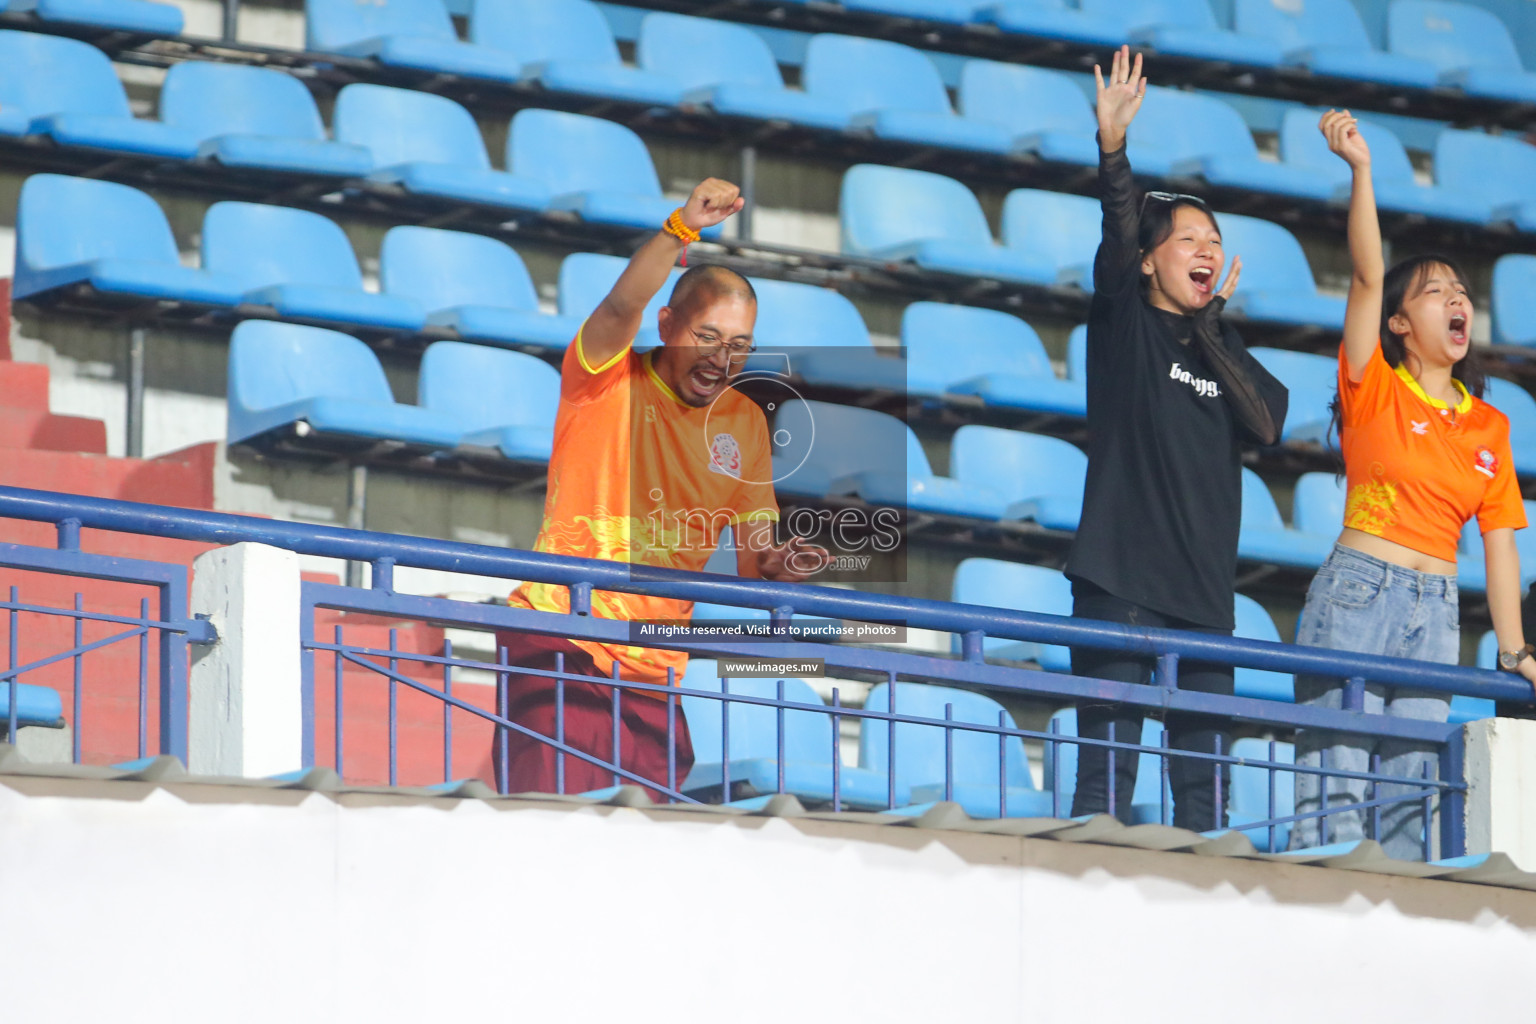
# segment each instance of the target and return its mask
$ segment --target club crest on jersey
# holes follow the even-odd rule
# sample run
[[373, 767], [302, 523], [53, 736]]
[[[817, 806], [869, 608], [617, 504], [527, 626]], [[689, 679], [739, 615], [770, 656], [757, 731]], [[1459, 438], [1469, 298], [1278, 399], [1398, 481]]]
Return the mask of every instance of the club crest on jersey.
[[1475, 456], [1474, 469], [1492, 480], [1498, 469], [1498, 459], [1491, 450], [1486, 447], [1478, 447]]
[[732, 434], [723, 432], [716, 435], [712, 440], [710, 448], [710, 471], [740, 479], [742, 470], [742, 456], [740, 446]]

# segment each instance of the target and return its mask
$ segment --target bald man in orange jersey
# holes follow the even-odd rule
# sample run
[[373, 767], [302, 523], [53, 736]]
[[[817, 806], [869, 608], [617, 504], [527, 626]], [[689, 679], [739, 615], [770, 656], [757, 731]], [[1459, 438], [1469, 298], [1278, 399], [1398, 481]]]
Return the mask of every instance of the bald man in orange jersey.
[[[584, 323], [565, 355], [543, 524], [535, 551], [702, 571], [727, 524], [736, 532], [738, 572], [744, 577], [799, 582], [820, 567], [827, 553], [796, 539], [780, 545], [772, 537], [778, 510], [772, 484], [771, 448], [763, 410], [729, 385], [752, 349], [757, 297], [746, 278], [721, 266], [696, 266], [682, 275], [657, 319], [663, 347], [641, 355], [632, 349], [646, 306], [663, 285], [689, 240], [740, 210], [744, 202], [734, 184], [707, 178], [662, 229], [638, 250], [606, 298]], [[665, 684], [669, 667], [680, 679], [688, 660], [682, 652], [502, 632], [497, 639], [515, 666], [552, 671], [559, 653], [566, 673], [605, 678], [616, 665], [623, 680]], [[667, 779], [667, 704], [659, 692], [630, 690], [621, 699], [620, 744], [622, 767], [655, 782]], [[612, 758], [612, 690], [611, 686], [568, 679], [564, 695], [564, 742], [608, 761]], [[556, 790], [556, 749], [512, 731], [507, 739], [509, 792]], [[510, 718], [548, 737], [555, 734], [554, 682], [547, 677], [520, 674], [510, 681]], [[593, 615], [611, 619], [687, 621], [692, 602], [600, 591], [591, 598]], [[527, 583], [511, 595], [512, 606], [561, 613], [570, 611], [567, 587]], [[567, 755], [564, 768], [565, 792], [580, 792], [611, 785], [611, 771]], [[694, 759], [685, 721], [676, 716], [676, 779], [684, 779]]]

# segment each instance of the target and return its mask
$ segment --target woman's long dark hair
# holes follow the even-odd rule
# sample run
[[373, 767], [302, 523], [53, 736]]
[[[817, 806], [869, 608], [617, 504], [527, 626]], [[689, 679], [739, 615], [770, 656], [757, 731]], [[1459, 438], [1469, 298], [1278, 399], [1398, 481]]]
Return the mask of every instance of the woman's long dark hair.
[[[1439, 254], [1427, 254], [1404, 259], [1388, 270], [1384, 278], [1379, 334], [1382, 354], [1388, 365], [1396, 368], [1404, 362], [1407, 354], [1404, 337], [1390, 330], [1390, 320], [1401, 312], [1404, 301], [1422, 285], [1435, 267], [1446, 267], [1458, 282], [1466, 287], [1467, 279], [1457, 261]], [[1452, 368], [1452, 377], [1460, 381], [1472, 395], [1482, 398], [1486, 378], [1477, 349], [1469, 345], [1467, 352]], [[1330, 406], [1331, 420], [1327, 441], [1331, 448], [1334, 435], [1342, 438], [1342, 404], [1337, 392]]]

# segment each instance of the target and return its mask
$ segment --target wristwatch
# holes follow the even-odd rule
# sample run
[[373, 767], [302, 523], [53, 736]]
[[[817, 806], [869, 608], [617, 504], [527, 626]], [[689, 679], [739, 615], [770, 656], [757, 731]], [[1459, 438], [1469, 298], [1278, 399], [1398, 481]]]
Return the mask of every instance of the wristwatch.
[[1536, 645], [1528, 644], [1513, 652], [1499, 652], [1498, 657], [1498, 667], [1505, 671], [1515, 671], [1522, 660], [1536, 652]]

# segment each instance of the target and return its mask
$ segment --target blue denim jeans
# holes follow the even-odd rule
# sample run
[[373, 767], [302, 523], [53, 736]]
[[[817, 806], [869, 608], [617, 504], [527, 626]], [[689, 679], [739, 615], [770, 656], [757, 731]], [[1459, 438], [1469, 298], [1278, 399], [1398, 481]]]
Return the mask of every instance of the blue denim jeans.
[[[1297, 644], [1451, 664], [1459, 661], [1460, 637], [1457, 577], [1417, 572], [1338, 545], [1313, 579], [1297, 629]], [[1300, 730], [1296, 742], [1296, 765], [1318, 768], [1326, 751], [1328, 769], [1369, 772], [1372, 755], [1379, 755], [1381, 774], [1419, 779], [1428, 764], [1431, 778], [1439, 775], [1437, 747], [1413, 741], [1368, 737], [1323, 730]], [[1445, 723], [1449, 709], [1449, 695], [1367, 683], [1364, 701], [1365, 712]], [[1382, 806], [1379, 840], [1389, 856], [1405, 860], [1422, 860], [1424, 820], [1422, 800]], [[1328, 807], [1362, 802], [1369, 798], [1369, 782], [1298, 774], [1296, 778], [1297, 814], [1316, 813], [1322, 808], [1322, 783], [1326, 781]], [[1296, 703], [1336, 709], [1342, 707], [1343, 679], [1299, 675], [1296, 680]], [[1326, 838], [1329, 843], [1366, 839], [1369, 809], [1328, 813]], [[1296, 821], [1289, 844], [1293, 850], [1321, 845], [1323, 838], [1318, 817]], [[1383, 784], [1378, 795], [1383, 799], [1414, 792], [1413, 786]]]

